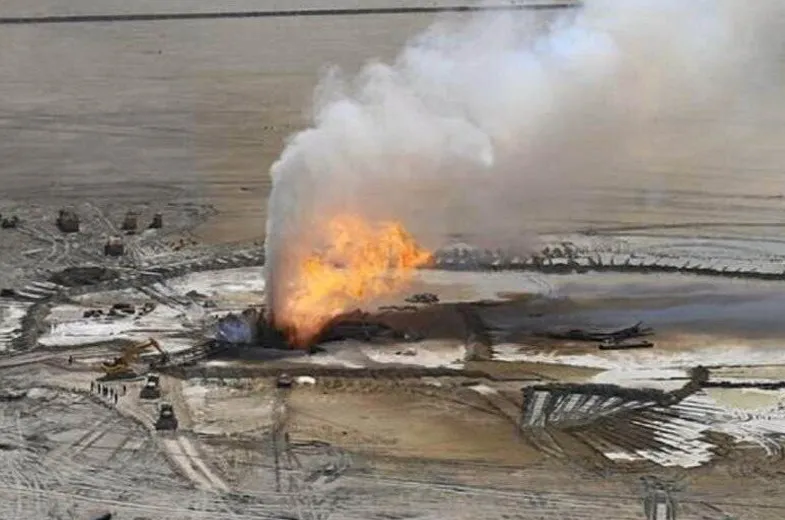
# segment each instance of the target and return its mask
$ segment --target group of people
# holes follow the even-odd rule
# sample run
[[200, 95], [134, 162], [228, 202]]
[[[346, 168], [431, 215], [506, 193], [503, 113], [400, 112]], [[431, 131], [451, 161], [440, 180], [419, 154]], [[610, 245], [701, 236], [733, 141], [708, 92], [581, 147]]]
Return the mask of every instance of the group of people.
[[93, 393], [97, 392], [102, 398], [108, 399], [116, 405], [118, 401], [119, 395], [125, 395], [127, 390], [126, 385], [121, 386], [122, 393], [119, 393], [117, 389], [111, 386], [106, 385], [100, 383], [96, 381], [91, 381], [91, 385], [90, 389]]

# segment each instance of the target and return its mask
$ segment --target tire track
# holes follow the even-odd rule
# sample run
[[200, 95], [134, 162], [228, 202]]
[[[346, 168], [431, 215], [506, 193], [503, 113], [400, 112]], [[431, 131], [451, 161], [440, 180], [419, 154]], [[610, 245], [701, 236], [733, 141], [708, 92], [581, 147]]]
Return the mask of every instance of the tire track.
[[[46, 467], [48, 476], [55, 478], [61, 485], [72, 486], [80, 482], [101, 488], [106, 488], [115, 483], [120, 486], [124, 485], [125, 481], [113, 472], [107, 472], [104, 464], [97, 468], [93, 467], [89, 462], [83, 461], [84, 457], [79, 457], [84, 451], [89, 449], [109, 431], [122, 425], [124, 417], [110, 416], [102, 419], [96, 425], [73, 442], [64, 444], [60, 446], [41, 461], [41, 466]], [[82, 460], [78, 462], [77, 457]]]
[[126, 257], [130, 259], [132, 265], [136, 268], [141, 264], [142, 259], [140, 250], [134, 238], [123, 234], [108, 217], [103, 210], [93, 203], [88, 202], [86, 204], [97, 216], [100, 222], [102, 222], [108, 231], [109, 236], [125, 237], [123, 243], [126, 250]]
[[189, 439], [181, 434], [177, 440], [193, 466], [197, 468], [211, 484], [213, 488], [225, 492], [229, 492], [229, 487], [208, 468], [203, 459]]
[[106, 417], [100, 421], [75, 440], [71, 442], [64, 443], [51, 453], [48, 457], [52, 463], [59, 464], [73, 458], [77, 454], [85, 449], [99, 438], [105, 434], [112, 425], [116, 422], [116, 418]]
[[[45, 497], [50, 500], [55, 499], [68, 503], [76, 502], [145, 514], [156, 515], [161, 518], [171, 518], [175, 515], [183, 515], [174, 518], [194, 518], [193, 498], [190, 494], [179, 496], [168, 493], [157, 497], [156, 503], [142, 502], [130, 502], [114, 498], [98, 497], [91, 495], [100, 488], [75, 489], [68, 491], [63, 491], [52, 489], [46, 490]], [[232, 515], [238, 520], [280, 520], [282, 516], [281, 508], [274, 505], [256, 504], [244, 504], [242, 513]], [[226, 518], [220, 514], [225, 512], [225, 499], [215, 500], [209, 499], [204, 502], [204, 518]], [[15, 496], [36, 498], [37, 494], [24, 486], [12, 485], [0, 483], [0, 492], [5, 491]], [[110, 489], [113, 493], [121, 493], [128, 488]], [[180, 507], [162, 504], [185, 504]], [[19, 518], [28, 518], [30, 515], [24, 515]], [[45, 514], [38, 518], [46, 518]]]
[[[115, 494], [128, 488], [127, 468], [114, 468], [104, 460], [97, 464], [91, 463], [78, 455], [91, 447], [86, 445], [83, 449], [69, 457], [62, 458], [53, 465], [51, 459], [44, 459], [42, 466], [46, 466], [48, 475], [55, 478], [60, 485], [69, 489], [97, 489], [103, 492]], [[91, 440], [92, 444], [102, 437], [104, 433], [97, 435]], [[104, 453], [107, 451], [97, 447], [94, 448]]]
[[56, 403], [48, 401], [32, 407], [26, 408], [24, 414], [29, 416], [36, 417], [39, 412], [46, 411], [60, 412], [73, 406], [87, 401], [87, 396], [79, 396], [67, 403]]
[[[290, 440], [288, 429], [289, 422], [291, 418], [291, 409], [288, 402], [290, 388], [286, 387], [276, 388], [272, 414], [273, 418], [272, 440], [276, 478], [276, 491], [281, 492], [281, 477], [285, 472], [287, 485], [283, 492], [288, 496], [287, 501], [291, 510], [295, 511], [300, 520], [318, 520], [327, 519], [332, 513], [336, 506], [336, 500], [329, 500], [326, 496], [316, 493], [313, 484], [324, 472], [322, 468], [316, 471], [307, 471], [298, 457]], [[350, 463], [348, 459], [330, 447], [330, 453], [332, 457], [338, 456], [339, 462], [327, 466], [334, 466], [336, 473], [341, 473], [346, 470]]]
[[32, 267], [34, 269], [38, 269], [41, 265], [50, 261], [59, 254], [60, 245], [60, 241], [53, 236], [48, 234], [36, 226], [29, 226], [21, 224], [15, 229], [19, 232], [39, 241], [49, 244], [50, 250], [47, 256], [43, 259], [36, 262]]
[[[117, 456], [127, 450], [132, 458], [136, 453], [139, 448], [128, 447], [131, 445], [132, 439], [130, 435], [125, 435], [124, 437], [111, 452], [107, 457], [107, 462], [113, 461]], [[142, 442], [139, 447], [140, 447], [144, 444]]]
[[[27, 458], [28, 453], [26, 449], [21, 450], [15, 450], [12, 456], [5, 461], [8, 465], [12, 478], [17, 485], [21, 485], [40, 493], [40, 486], [36, 484], [27, 477], [24, 463]], [[25, 442], [24, 437], [20, 423], [20, 415], [17, 410], [12, 427], [17, 435], [17, 441], [23, 446]], [[21, 515], [23, 504], [20, 497], [16, 497], [15, 510], [17, 514]]]
[[[153, 425], [154, 420], [141, 408], [141, 404], [134, 394], [120, 402], [122, 413], [133, 416], [147, 428], [156, 442], [162, 449], [174, 468], [200, 489], [205, 491], [226, 493], [230, 491], [230, 487], [210, 469], [197, 449], [188, 437], [182, 433], [172, 432], [156, 432]], [[164, 378], [162, 388], [168, 394], [182, 428], [190, 423], [187, 415], [184, 411], [183, 399], [179, 391], [179, 382]]]
[[177, 435], [173, 437], [161, 437], [160, 441], [170, 458], [186, 477], [200, 489], [215, 492], [217, 491], [226, 492], [230, 491], [229, 487], [208, 468], [195, 448], [185, 436], [181, 435]]

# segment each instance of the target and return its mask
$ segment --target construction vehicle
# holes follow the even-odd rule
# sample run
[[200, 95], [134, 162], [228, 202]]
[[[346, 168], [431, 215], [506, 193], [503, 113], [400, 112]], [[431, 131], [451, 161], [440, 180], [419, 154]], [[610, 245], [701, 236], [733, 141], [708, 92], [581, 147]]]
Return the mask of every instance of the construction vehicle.
[[0, 227], [3, 229], [13, 229], [17, 228], [20, 221], [19, 217], [14, 215], [10, 217], [4, 217], [0, 222]]
[[145, 384], [141, 390], [139, 395], [140, 399], [157, 399], [161, 397], [160, 381], [160, 377], [157, 375], [148, 375]]
[[126, 232], [131, 235], [137, 231], [138, 223], [138, 216], [136, 212], [132, 211], [128, 211], [125, 216], [123, 221], [121, 225], [121, 230]]
[[155, 424], [155, 430], [176, 430], [178, 427], [178, 421], [175, 415], [173, 407], [170, 403], [161, 403], [159, 407], [159, 416]]
[[276, 388], [291, 388], [294, 382], [292, 378], [289, 374], [283, 373], [278, 376], [276, 383]]
[[80, 231], [80, 220], [75, 211], [66, 209], [60, 209], [56, 223], [59, 230], [64, 233], [75, 233]]
[[163, 226], [163, 221], [162, 214], [160, 213], [156, 213], [153, 217], [153, 219], [150, 225], [149, 224], [149, 229], [161, 229]]
[[109, 362], [104, 362], [101, 367], [105, 375], [98, 379], [101, 381], [108, 381], [120, 379], [130, 379], [139, 376], [130, 366], [134, 363], [142, 352], [152, 347], [156, 349], [161, 355], [160, 364], [165, 364], [168, 360], [168, 355], [161, 348], [159, 343], [151, 337], [148, 341], [134, 345], [123, 350], [122, 355]]
[[116, 236], [108, 238], [104, 246], [104, 255], [107, 256], [118, 257], [123, 256], [125, 252], [124, 245], [121, 238]]

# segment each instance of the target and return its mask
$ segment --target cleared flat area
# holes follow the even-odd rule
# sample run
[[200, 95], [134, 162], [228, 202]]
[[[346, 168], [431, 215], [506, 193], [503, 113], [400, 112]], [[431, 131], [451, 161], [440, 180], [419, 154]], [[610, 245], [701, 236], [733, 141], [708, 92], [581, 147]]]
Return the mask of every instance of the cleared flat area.
[[[7, 27], [0, 35], [0, 69], [5, 77], [0, 92], [3, 115], [0, 120], [2, 198], [9, 204], [21, 201], [49, 199], [55, 204], [76, 199], [130, 201], [193, 198], [209, 200], [218, 206], [222, 216], [204, 230], [207, 237], [226, 241], [255, 238], [263, 234], [265, 200], [270, 187], [268, 168], [283, 148], [283, 139], [306, 124], [305, 113], [322, 68], [329, 63], [353, 69], [371, 56], [391, 57], [407, 38], [428, 25], [432, 18], [404, 15], [392, 17], [212, 21]], [[38, 10], [47, 12], [50, 3]]]
[[[447, 0], [436, 0], [425, 3], [421, 0], [397, 0], [393, 3], [388, 0], [312, 0], [292, 2], [281, 0], [227, 0], [219, 2], [207, 0], [177, 0], [173, 1], [135, 0], [130, 2], [121, 0], [111, 0], [98, 2], [94, 0], [71, 0], [66, 3], [56, 3], [51, 1], [39, 1], [9, 0], [3, 3], [3, 16], [70, 15], [76, 14], [117, 13], [148, 13], [254, 11], [266, 11], [300, 9], [344, 9], [384, 7], [430, 7], [464, 5], [469, 3]], [[548, 4], [551, 0], [521, 1], [502, 0], [493, 5], [518, 4]]]
[[[0, 178], [5, 206], [33, 199], [55, 203], [76, 200], [122, 201], [204, 199], [216, 205], [220, 213], [200, 230], [203, 240], [228, 241], [258, 238], [263, 234], [266, 200], [270, 188], [269, 167], [279, 155], [288, 136], [307, 125], [312, 92], [325, 66], [337, 65], [352, 73], [369, 59], [392, 60], [405, 42], [436, 19], [430, 15], [388, 15], [378, 16], [78, 24], [51, 26], [8, 26], [0, 34]], [[720, 223], [724, 234], [743, 235], [750, 229], [733, 229], [734, 223], [769, 224], [761, 234], [782, 235], [782, 164], [785, 154], [781, 122], [775, 112], [766, 117], [735, 115], [734, 139], [748, 150], [745, 156], [724, 157], [721, 149], [710, 155], [701, 149], [700, 132], [711, 121], [686, 119], [677, 126], [670, 124], [651, 140], [663, 143], [693, 140], [706, 158], [705, 165], [680, 157], [650, 157], [644, 148], [611, 171], [588, 171], [586, 185], [567, 193], [540, 194], [533, 199], [522, 192], [518, 218], [528, 231], [564, 231], [592, 225], [599, 226]], [[217, 9], [210, 2], [59, 2], [40, 1], [3, 3], [1, 16], [203, 10]], [[222, 2], [220, 10], [269, 9], [280, 7], [276, 2]], [[329, 6], [321, 2], [286, 4], [289, 9]], [[458, 234], [464, 219], [444, 216]], [[328, 5], [347, 8], [357, 3], [348, 1]]]

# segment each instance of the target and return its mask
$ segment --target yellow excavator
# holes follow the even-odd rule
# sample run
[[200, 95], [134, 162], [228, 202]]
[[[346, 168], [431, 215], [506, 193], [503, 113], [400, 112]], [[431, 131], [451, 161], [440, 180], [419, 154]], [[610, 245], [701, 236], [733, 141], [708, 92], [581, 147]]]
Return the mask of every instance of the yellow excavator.
[[160, 365], [165, 364], [168, 360], [168, 356], [155, 339], [151, 338], [144, 342], [133, 345], [124, 349], [121, 356], [115, 358], [111, 361], [106, 361], [102, 363], [101, 367], [104, 373], [100, 380], [105, 381], [121, 379], [128, 379], [138, 377], [138, 374], [131, 368], [131, 364], [135, 362], [141, 353], [148, 349], [153, 348], [157, 350], [161, 355], [160, 360], [156, 365]]

